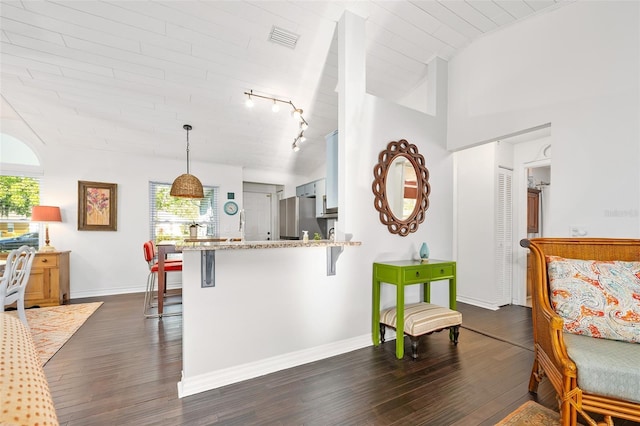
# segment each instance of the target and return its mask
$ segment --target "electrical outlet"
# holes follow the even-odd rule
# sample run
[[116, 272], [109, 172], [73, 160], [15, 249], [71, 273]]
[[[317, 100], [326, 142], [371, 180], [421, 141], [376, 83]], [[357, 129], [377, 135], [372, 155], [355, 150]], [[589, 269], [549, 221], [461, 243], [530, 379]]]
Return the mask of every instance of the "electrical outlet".
[[570, 227], [570, 232], [572, 237], [583, 237], [587, 235], [587, 231], [585, 227], [583, 226], [573, 225], [571, 226]]

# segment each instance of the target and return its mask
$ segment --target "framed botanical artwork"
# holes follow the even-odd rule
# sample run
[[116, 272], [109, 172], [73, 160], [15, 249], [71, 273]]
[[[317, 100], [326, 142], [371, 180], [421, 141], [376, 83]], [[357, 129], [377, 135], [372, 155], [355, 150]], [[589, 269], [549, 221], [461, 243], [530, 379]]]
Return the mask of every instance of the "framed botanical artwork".
[[85, 181], [78, 181], [78, 230], [109, 231], [117, 231], [117, 184]]

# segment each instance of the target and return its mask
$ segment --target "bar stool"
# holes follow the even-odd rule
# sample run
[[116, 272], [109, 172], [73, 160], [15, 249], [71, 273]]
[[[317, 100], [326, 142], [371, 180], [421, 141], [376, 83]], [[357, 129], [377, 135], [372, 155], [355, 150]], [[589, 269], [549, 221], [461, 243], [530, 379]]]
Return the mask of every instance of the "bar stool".
[[[156, 278], [159, 269], [155, 247], [153, 241], [148, 241], [143, 244], [143, 251], [145, 260], [149, 267], [149, 272], [145, 294], [143, 315], [147, 318], [181, 315], [183, 312], [175, 312], [159, 314], [157, 313], [150, 313], [152, 308], [157, 307], [157, 303], [153, 302], [154, 298]], [[176, 259], [166, 259], [164, 265], [165, 272], [182, 272], [182, 260]], [[164, 297], [165, 295], [159, 295], [156, 297]]]

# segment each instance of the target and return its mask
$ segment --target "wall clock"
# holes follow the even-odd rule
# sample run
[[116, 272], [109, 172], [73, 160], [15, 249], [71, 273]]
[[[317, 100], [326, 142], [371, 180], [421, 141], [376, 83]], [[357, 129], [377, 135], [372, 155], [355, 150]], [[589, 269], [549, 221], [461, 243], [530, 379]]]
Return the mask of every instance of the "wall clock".
[[229, 201], [224, 204], [224, 212], [228, 215], [235, 215], [238, 211], [238, 205], [233, 201]]

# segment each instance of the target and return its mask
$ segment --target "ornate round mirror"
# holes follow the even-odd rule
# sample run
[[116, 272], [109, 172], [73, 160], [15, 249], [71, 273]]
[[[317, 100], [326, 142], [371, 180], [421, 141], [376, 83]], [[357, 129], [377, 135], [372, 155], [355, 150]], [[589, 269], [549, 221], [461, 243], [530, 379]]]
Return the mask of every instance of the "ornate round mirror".
[[428, 182], [429, 174], [424, 158], [418, 151], [417, 147], [404, 140], [390, 142], [385, 150], [378, 155], [378, 163], [374, 167], [374, 181], [372, 187], [375, 198], [374, 205], [378, 211], [381, 223], [387, 226], [391, 233], [405, 236], [417, 230], [419, 224], [423, 222], [429, 205], [428, 198], [430, 191], [430, 186]]

